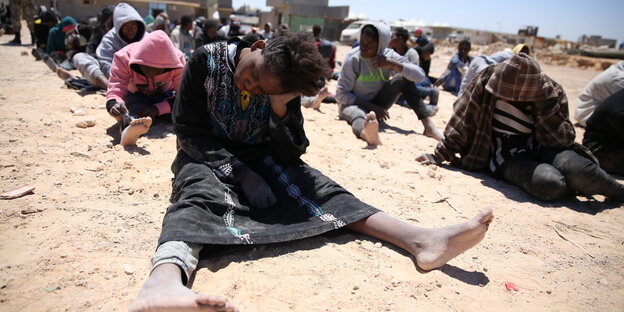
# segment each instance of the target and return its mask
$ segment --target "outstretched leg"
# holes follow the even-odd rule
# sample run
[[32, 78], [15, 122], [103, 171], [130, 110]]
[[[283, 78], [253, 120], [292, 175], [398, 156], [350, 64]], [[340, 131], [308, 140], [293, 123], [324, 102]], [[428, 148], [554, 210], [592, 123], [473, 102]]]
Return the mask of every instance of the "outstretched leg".
[[379, 137], [379, 124], [375, 112], [371, 111], [366, 116], [364, 119], [364, 123], [362, 131], [360, 133], [360, 137], [369, 144], [374, 145], [383, 145]]
[[66, 80], [72, 78], [72, 76], [70, 72], [66, 70], [61, 67], [57, 67], [56, 70], [56, 72], [57, 76], [63, 80]]
[[311, 108], [315, 110], [320, 111], [320, 107], [323, 100], [332, 94], [329, 92], [327, 87], [323, 87], [319, 92], [318, 94], [312, 97], [302, 97], [302, 106], [309, 108]]
[[352, 230], [389, 242], [411, 253], [415, 258], [418, 266], [424, 270], [432, 270], [440, 267], [453, 258], [478, 244], [484, 237], [489, 225], [493, 219], [492, 209], [486, 208], [468, 221], [436, 229], [421, 228], [401, 221], [381, 212], [375, 214], [365, 219], [360, 220], [347, 226]]
[[148, 279], [142, 287], [138, 296], [132, 303], [129, 308], [129, 312], [140, 312], [177, 311], [181, 312], [186, 311], [200, 311], [231, 312], [240, 311], [236, 307], [223, 298], [218, 296], [213, 296], [198, 294], [189, 289], [182, 284], [180, 267], [172, 263], [165, 263], [155, 267]]
[[624, 201], [624, 185], [615, 180], [610, 175], [589, 159], [572, 150], [568, 149], [561, 151], [545, 149], [540, 154], [564, 175], [568, 185], [575, 190], [583, 194], [588, 195], [600, 194], [619, 201]]
[[144, 134], [148, 132], [153, 120], [149, 117], [144, 117], [132, 120], [128, 126], [122, 131], [120, 143], [123, 146], [135, 145], [139, 137]]

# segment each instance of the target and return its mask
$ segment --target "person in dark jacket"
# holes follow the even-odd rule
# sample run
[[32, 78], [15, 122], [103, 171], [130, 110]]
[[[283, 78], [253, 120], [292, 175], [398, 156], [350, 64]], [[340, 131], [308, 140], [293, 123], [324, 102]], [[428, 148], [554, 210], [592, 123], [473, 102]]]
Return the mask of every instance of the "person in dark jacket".
[[64, 53], [66, 51], [65, 46], [65, 41], [66, 33], [75, 28], [77, 24], [76, 20], [72, 16], [67, 16], [62, 19], [60, 23], [50, 29], [48, 36], [48, 39], [46, 47], [46, 54], [50, 55], [56, 52], [60, 52]]
[[599, 161], [600, 167], [610, 173], [624, 175], [624, 88], [609, 97], [597, 106], [595, 110], [588, 120], [583, 140], [583, 145], [590, 149]]
[[311, 38], [303, 33], [290, 33], [266, 41], [257, 41], [251, 45], [236, 38], [227, 42], [217, 42], [200, 47], [188, 61], [172, 114], [178, 145], [178, 154], [172, 166], [174, 173], [172, 204], [165, 215], [158, 248], [152, 258], [153, 270], [129, 309], [133, 311], [185, 311], [202, 308], [208, 311], [238, 311], [237, 307], [220, 297], [197, 294], [185, 287], [197, 265], [200, 250], [212, 251], [212, 244], [228, 245], [263, 244], [301, 239], [343, 227], [393, 243], [414, 255], [419, 266], [426, 270], [436, 268], [481, 241], [493, 217], [491, 209], [486, 209], [467, 222], [438, 229], [424, 229], [402, 222], [362, 202], [335, 182], [299, 159], [309, 144], [304, 131], [299, 94], [312, 95], [318, 92], [317, 82], [326, 71], [322, 59]]
[[102, 40], [103, 36], [113, 27], [113, 10], [107, 7], [106, 7], [98, 13], [97, 18], [98, 24], [93, 29], [93, 31], [86, 48], [86, 53], [92, 56], [92, 57], [96, 57], [96, 50], [98, 46]]

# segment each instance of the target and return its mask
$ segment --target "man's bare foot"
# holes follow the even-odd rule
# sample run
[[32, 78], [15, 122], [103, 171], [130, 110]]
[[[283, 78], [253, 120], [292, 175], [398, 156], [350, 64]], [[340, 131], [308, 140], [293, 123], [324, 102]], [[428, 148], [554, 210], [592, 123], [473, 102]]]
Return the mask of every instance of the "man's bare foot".
[[429, 235], [420, 236], [423, 234], [419, 232], [419, 237], [424, 238], [423, 241], [415, 242], [414, 247], [410, 252], [415, 256], [418, 266], [424, 270], [432, 270], [440, 267], [450, 260], [476, 245], [483, 239], [488, 228], [493, 219], [493, 213], [491, 208], [486, 208], [471, 219], [465, 222], [448, 226], [438, 229], [427, 229]]
[[180, 269], [176, 264], [167, 263], [157, 266], [154, 270], [151, 275], [142, 287], [138, 296], [131, 304], [129, 308], [129, 312], [186, 311], [236, 312], [240, 310], [223, 298], [218, 296], [212, 296], [201, 294], [197, 294], [183, 285], [180, 280]]
[[57, 67], [56, 69], [56, 73], [60, 79], [61, 78], [63, 80], [68, 80], [66, 79], [72, 78], [72, 76], [70, 72], [60, 67]]
[[379, 123], [376, 116], [375, 112], [372, 111], [367, 114], [364, 122], [364, 126], [362, 132], [360, 133], [360, 137], [369, 144], [374, 145], [383, 145], [379, 137]]
[[421, 123], [422, 122], [425, 129], [423, 134], [428, 137], [434, 138], [435, 139], [439, 141], [443, 141], [444, 137], [443, 133], [438, 129], [437, 128], [430, 117], [428, 117], [421, 119]]
[[329, 92], [327, 87], [323, 87], [317, 95], [316, 95], [314, 103], [310, 106], [310, 108], [320, 111], [320, 107], [323, 100], [332, 94]]
[[125, 128], [122, 133], [120, 143], [123, 146], [135, 145], [139, 137], [144, 134], [148, 132], [150, 127], [151, 127], [152, 121], [151, 117], [145, 117], [141, 118], [135, 119], [130, 122], [130, 125]]

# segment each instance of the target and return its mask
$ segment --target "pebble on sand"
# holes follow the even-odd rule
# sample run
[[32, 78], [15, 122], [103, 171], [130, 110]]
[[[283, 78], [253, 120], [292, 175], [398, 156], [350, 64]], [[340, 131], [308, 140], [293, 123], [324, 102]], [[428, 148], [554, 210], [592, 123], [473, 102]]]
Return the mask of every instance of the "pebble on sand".
[[125, 264], [124, 267], [124, 271], [127, 275], [131, 275], [134, 274], [135, 270], [133, 267], [127, 264]]
[[86, 128], [95, 126], [96, 122], [94, 119], [84, 119], [86, 120], [82, 120], [76, 123], [75, 126], [81, 128]]

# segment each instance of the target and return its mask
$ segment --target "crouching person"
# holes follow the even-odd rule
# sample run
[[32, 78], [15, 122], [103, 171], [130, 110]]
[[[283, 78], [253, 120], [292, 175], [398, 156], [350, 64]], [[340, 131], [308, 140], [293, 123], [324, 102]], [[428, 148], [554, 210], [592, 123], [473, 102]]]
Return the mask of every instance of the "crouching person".
[[500, 64], [488, 67], [476, 77], [456, 103], [454, 113], [445, 130], [445, 139], [438, 144], [434, 154], [423, 154], [416, 159], [424, 164], [447, 162], [467, 170], [488, 170], [496, 176], [521, 187], [531, 195], [541, 200], [554, 200], [573, 191], [586, 195], [598, 194], [624, 201], [624, 186], [616, 181], [596, 164], [594, 156], [585, 148], [575, 143], [575, 130], [569, 118], [567, 97], [561, 86], [542, 72], [536, 60], [523, 52]]
[[168, 36], [162, 31], [156, 31], [149, 34], [141, 41], [130, 44], [119, 51], [114, 55], [107, 92], [107, 101], [106, 106], [109, 114], [120, 122], [121, 138], [120, 144], [124, 146], [136, 144], [137, 139], [142, 135], [148, 132], [154, 117], [169, 114], [179, 88], [185, 62], [184, 54], [174, 47]]

